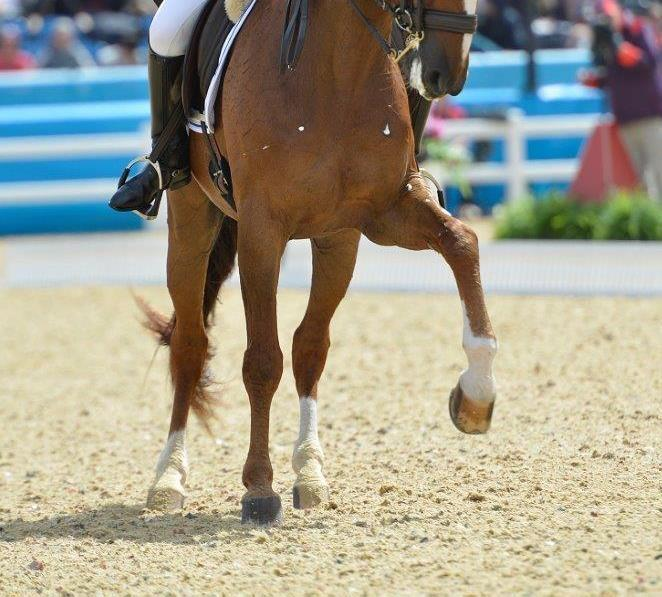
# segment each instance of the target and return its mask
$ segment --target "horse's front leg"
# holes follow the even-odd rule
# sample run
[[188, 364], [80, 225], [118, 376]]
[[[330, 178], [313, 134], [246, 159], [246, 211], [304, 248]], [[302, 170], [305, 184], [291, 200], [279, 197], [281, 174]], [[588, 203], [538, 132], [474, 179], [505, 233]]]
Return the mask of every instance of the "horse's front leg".
[[487, 432], [490, 426], [496, 394], [492, 365], [497, 351], [497, 343], [487, 311], [480, 276], [478, 237], [469, 227], [442, 208], [425, 183], [419, 176], [414, 176], [394, 207], [368, 225], [364, 233], [377, 244], [394, 245], [413, 250], [433, 249], [441, 254], [449, 264], [455, 276], [462, 304], [464, 315], [463, 347], [468, 359], [468, 367], [461, 375], [458, 383], [451, 393], [449, 404], [451, 417], [456, 427], [464, 433], [478, 434]]
[[182, 507], [186, 495], [185, 485], [188, 474], [188, 459], [186, 447], [186, 429], [190, 407], [204, 409], [205, 396], [199, 385], [206, 364], [208, 343], [203, 316], [203, 301], [209, 255], [216, 239], [222, 220], [222, 214], [206, 197], [196, 184], [192, 183], [182, 190], [169, 192], [168, 211], [169, 236], [168, 257], [168, 287], [176, 313], [168, 323], [152, 311], [148, 325], [161, 336], [161, 343], [170, 345], [170, 367], [174, 390], [174, 398], [168, 439], [157, 464], [156, 477], [148, 493], [147, 508], [158, 510], [170, 510]]
[[245, 352], [243, 366], [243, 379], [250, 400], [251, 424], [249, 452], [243, 471], [243, 482], [247, 490], [242, 499], [242, 522], [266, 525], [277, 523], [282, 519], [281, 500], [272, 488], [273, 472], [269, 454], [269, 430], [271, 402], [283, 373], [283, 357], [277, 334], [276, 296], [281, 258], [287, 241], [287, 236], [281, 232], [279, 224], [267, 216], [260, 214], [258, 205], [243, 217], [240, 213], [238, 232], [238, 259], [247, 330], [247, 348]]
[[317, 418], [317, 399], [318, 383], [324, 369], [330, 344], [329, 326], [336, 309], [347, 292], [354, 270], [360, 237], [359, 231], [348, 230], [323, 238], [312, 240], [313, 272], [311, 291], [308, 306], [303, 320], [295, 334], [293, 344], [293, 366], [300, 406], [300, 431], [293, 451], [292, 464], [297, 477], [293, 489], [293, 507], [303, 509], [314, 507], [328, 497], [328, 486], [323, 474], [324, 456], [318, 437]]

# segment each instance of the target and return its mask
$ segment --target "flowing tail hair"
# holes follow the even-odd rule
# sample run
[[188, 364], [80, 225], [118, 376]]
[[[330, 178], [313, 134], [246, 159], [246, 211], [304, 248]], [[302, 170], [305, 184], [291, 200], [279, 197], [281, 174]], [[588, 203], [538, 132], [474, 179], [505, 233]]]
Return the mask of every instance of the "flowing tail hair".
[[[237, 222], [226, 216], [221, 226], [209, 258], [204, 292], [203, 311], [205, 329], [209, 329], [213, 322], [214, 314], [220, 291], [223, 284], [230, 276], [235, 266], [237, 249]], [[137, 296], [136, 300], [145, 318], [143, 323], [144, 327], [154, 335], [161, 346], [170, 346], [172, 337], [176, 324], [176, 317], [174, 313], [169, 317], [157, 311], [141, 298]], [[193, 411], [207, 430], [209, 430], [209, 420], [213, 415], [213, 408], [218, 399], [213, 390], [215, 383], [206, 366], [197, 386], [190, 405]], [[207, 362], [213, 355], [213, 350], [209, 348], [207, 354]]]

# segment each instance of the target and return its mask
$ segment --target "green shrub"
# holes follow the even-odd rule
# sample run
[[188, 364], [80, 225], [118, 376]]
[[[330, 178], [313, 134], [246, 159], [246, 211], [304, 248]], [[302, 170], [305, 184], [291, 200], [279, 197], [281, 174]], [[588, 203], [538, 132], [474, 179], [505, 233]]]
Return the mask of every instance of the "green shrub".
[[502, 239], [624, 240], [662, 240], [662, 205], [649, 199], [643, 195], [620, 193], [604, 204], [580, 203], [558, 193], [553, 193], [539, 201], [531, 197], [503, 206], [497, 216], [496, 223], [496, 237]]
[[643, 241], [662, 240], [662, 206], [650, 200], [644, 196], [629, 196], [625, 194], [618, 194], [608, 202], [600, 213], [596, 223], [593, 237], [597, 240], [639, 240]]

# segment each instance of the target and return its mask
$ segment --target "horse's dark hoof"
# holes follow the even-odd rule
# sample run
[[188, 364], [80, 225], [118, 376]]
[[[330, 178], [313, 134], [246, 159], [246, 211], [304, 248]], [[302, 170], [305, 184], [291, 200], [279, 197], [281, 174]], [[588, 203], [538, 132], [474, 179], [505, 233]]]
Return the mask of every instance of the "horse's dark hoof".
[[279, 496], [275, 494], [267, 497], [247, 497], [242, 500], [242, 524], [253, 524], [263, 526], [270, 526], [280, 524], [283, 516], [281, 500]]
[[486, 434], [490, 427], [494, 406], [494, 401], [490, 402], [481, 402], [470, 399], [464, 393], [459, 384], [455, 388], [451, 393], [449, 399], [449, 410], [451, 419], [456, 428], [460, 431], [467, 434]]

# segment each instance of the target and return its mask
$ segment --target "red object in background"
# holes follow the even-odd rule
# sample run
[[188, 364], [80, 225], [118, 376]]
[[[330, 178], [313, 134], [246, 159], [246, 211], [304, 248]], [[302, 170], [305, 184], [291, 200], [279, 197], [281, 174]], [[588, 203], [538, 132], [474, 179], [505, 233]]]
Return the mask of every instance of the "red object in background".
[[628, 42], [624, 42], [618, 47], [617, 54], [617, 58], [621, 66], [625, 68], [633, 68], [641, 62], [643, 57], [643, 52], [639, 48]]
[[604, 123], [597, 126], [588, 141], [583, 151], [580, 162], [580, 168], [570, 190], [570, 195], [584, 202], [601, 202], [606, 200], [611, 192], [618, 189], [634, 190], [640, 186], [640, 181], [618, 130], [618, 125], [614, 123]]

